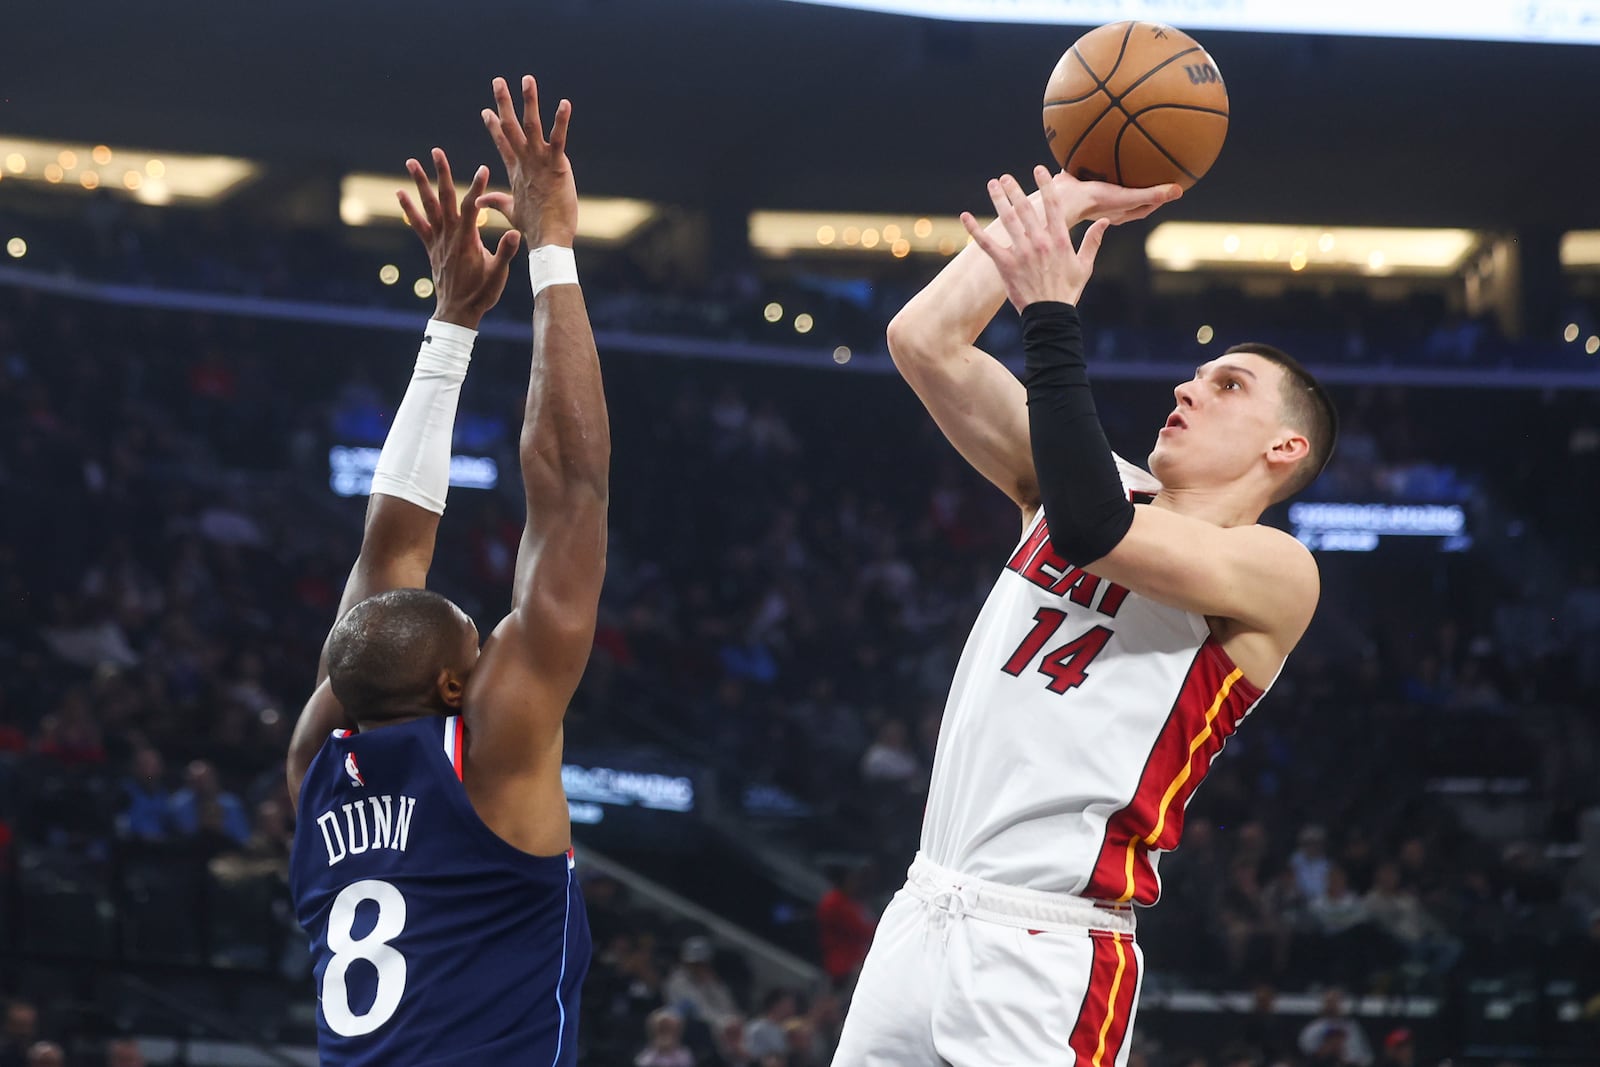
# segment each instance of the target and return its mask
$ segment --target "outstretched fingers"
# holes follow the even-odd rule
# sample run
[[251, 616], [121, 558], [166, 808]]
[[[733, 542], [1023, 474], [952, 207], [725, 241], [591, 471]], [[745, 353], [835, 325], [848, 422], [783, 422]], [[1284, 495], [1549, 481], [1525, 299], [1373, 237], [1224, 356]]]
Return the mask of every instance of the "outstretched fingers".
[[962, 212], [960, 218], [964, 227], [980, 249], [998, 264], [1011, 250], [999, 243], [978, 220], [969, 212]]
[[1080, 265], [1087, 271], [1092, 271], [1105, 234], [1111, 223], [1109, 218], [1101, 217], [1091, 224], [1079, 243], [1077, 254]]
[[528, 142], [541, 143], [545, 140], [540, 114], [536, 79], [530, 75], [524, 75], [521, 82], [524, 109], [523, 114], [522, 129]]
[[477, 198], [477, 206], [481, 209], [495, 210], [507, 218], [511, 218], [514, 207], [514, 199], [510, 194], [502, 192], [485, 192]]
[[503, 286], [508, 277], [510, 268], [520, 245], [521, 235], [517, 230], [508, 230], [501, 236], [492, 258], [491, 272], [498, 284]]
[[1028, 222], [1021, 210], [1029, 207], [1025, 194], [1021, 197], [1020, 206], [1017, 198], [1012, 195], [1013, 188], [1020, 193], [1020, 188], [1010, 175], [1004, 175], [999, 179], [990, 180], [988, 190], [997, 215], [1010, 238], [1012, 247], [1019, 250], [1024, 247], [1029, 238]]
[[1060, 186], [1051, 180], [1051, 174], [1047, 167], [1036, 166], [1034, 173], [1043, 207], [1044, 222], [1047, 233], [1055, 235], [1065, 226], [1070, 226], [1070, 220], [1066, 220], [1066, 213], [1061, 202], [1062, 190]]
[[446, 155], [442, 149], [437, 147], [432, 150], [432, 158], [438, 185], [437, 205], [442, 219], [452, 221], [458, 217], [456, 192], [452, 172]]
[[563, 98], [558, 105], [549, 135], [549, 143], [553, 152], [560, 154], [565, 152], [568, 130], [572, 109], [571, 101]]
[[480, 206], [480, 200], [485, 194], [489, 178], [489, 172], [487, 166], [480, 166], [474, 173], [473, 178], [466, 193], [461, 198], [459, 211], [461, 219], [470, 227], [475, 227]]
[[489, 115], [493, 113], [495, 126], [491, 128], [491, 134], [505, 159], [509, 164], [526, 145], [527, 137], [516, 113], [516, 109], [507, 84], [504, 78], [494, 78], [492, 89], [496, 107], [494, 112], [485, 111], [485, 122], [489, 125]]

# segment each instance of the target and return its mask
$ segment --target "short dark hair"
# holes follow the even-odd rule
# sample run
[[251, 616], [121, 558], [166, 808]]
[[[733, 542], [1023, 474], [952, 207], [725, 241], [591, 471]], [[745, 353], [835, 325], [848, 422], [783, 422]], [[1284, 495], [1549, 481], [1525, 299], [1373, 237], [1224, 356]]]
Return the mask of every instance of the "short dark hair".
[[451, 600], [426, 589], [395, 589], [369, 597], [350, 609], [335, 625], [327, 641], [329, 678], [335, 696], [352, 712], [371, 709], [393, 700], [429, 693], [440, 671], [453, 662], [462, 625], [460, 612]]
[[1300, 492], [1314, 482], [1328, 465], [1336, 446], [1339, 429], [1338, 414], [1328, 394], [1317, 380], [1299, 361], [1274, 345], [1248, 341], [1228, 348], [1223, 355], [1239, 353], [1256, 355], [1283, 368], [1282, 407], [1285, 422], [1305, 435], [1311, 451], [1287, 481], [1273, 502], [1277, 503]]

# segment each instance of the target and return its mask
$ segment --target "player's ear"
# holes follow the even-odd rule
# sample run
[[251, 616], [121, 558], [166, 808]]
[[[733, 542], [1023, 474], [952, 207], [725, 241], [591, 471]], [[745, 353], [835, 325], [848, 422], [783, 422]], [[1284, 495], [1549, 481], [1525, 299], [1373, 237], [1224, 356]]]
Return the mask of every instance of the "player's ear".
[[1304, 434], [1285, 429], [1270, 445], [1267, 454], [1267, 461], [1272, 469], [1281, 473], [1287, 473], [1310, 455], [1310, 442]]
[[461, 708], [465, 691], [465, 680], [454, 671], [447, 668], [440, 671], [436, 681], [436, 690], [443, 703], [450, 708]]

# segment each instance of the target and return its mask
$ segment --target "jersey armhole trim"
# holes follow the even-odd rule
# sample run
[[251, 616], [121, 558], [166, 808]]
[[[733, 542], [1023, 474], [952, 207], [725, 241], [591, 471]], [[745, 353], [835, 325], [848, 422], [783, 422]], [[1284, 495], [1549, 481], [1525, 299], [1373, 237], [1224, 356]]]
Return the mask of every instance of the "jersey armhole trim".
[[465, 732], [465, 725], [460, 715], [446, 717], [443, 738], [444, 754], [450, 762], [458, 781], [463, 781], [463, 756]]

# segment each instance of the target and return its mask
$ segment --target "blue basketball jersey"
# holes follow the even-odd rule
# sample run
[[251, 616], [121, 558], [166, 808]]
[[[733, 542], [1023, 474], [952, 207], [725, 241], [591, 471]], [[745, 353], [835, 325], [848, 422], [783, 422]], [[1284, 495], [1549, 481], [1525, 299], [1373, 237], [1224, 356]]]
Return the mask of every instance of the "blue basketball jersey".
[[459, 716], [422, 719], [354, 734], [339, 731], [323, 744], [303, 780], [289, 876], [298, 919], [310, 938], [318, 998], [319, 1053], [322, 1067], [434, 1067], [493, 1064], [569, 1067], [575, 1063], [579, 993], [590, 959], [591, 941], [571, 855], [533, 857], [506, 843], [484, 824], [470, 804], [460, 777], [463, 733]]

